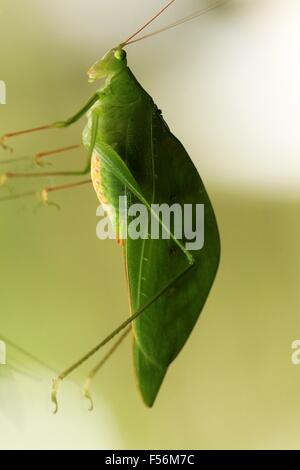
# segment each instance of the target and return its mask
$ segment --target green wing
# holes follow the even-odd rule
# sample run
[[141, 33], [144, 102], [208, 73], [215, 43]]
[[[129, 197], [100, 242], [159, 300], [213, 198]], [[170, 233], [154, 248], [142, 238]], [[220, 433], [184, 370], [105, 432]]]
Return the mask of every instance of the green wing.
[[[173, 136], [157, 111], [153, 109], [151, 128], [153, 171], [155, 182], [153, 202], [157, 203], [204, 204], [205, 210], [205, 243], [202, 250], [192, 252], [197, 265], [174, 284], [173, 288], [148, 308], [144, 314], [134, 322], [134, 362], [140, 390], [146, 405], [152, 406], [170, 363], [175, 359], [187, 340], [201, 312], [214, 280], [219, 262], [220, 250], [219, 236], [213, 209], [203, 184], [195, 167], [181, 143]], [[132, 306], [134, 312], [178, 274], [184, 270], [187, 264], [186, 255], [170, 240], [136, 240], [128, 239], [126, 246], [126, 255], [128, 275]]]

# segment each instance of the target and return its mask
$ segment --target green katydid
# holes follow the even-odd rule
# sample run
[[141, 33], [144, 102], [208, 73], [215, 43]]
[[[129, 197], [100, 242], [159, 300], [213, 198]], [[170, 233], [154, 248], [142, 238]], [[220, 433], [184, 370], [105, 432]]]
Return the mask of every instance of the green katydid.
[[[119, 226], [123, 223], [121, 214], [117, 213], [119, 196], [127, 196], [131, 201], [145, 204], [150, 214], [152, 204], [205, 204], [205, 244], [201, 250], [190, 251], [171, 233], [169, 239], [125, 239], [123, 245], [130, 301], [131, 316], [83, 358], [61, 374], [54, 382], [52, 398], [57, 410], [57, 393], [61, 381], [98, 351], [117, 335], [122, 334], [117, 342], [101, 362], [90, 374], [84, 388], [85, 396], [90, 397], [89, 392], [91, 380], [100, 367], [129, 333], [133, 334], [133, 357], [138, 386], [144, 402], [149, 407], [153, 405], [169, 366], [177, 356], [189, 337], [202, 310], [214, 281], [219, 262], [220, 246], [218, 230], [213, 208], [197, 170], [180, 141], [172, 134], [153, 100], [142, 87], [128, 67], [125, 47], [153, 34], [137, 37], [139, 33], [172, 4], [172, 0], [130, 38], [111, 50], [88, 71], [90, 81], [105, 79], [105, 84], [87, 103], [83, 108], [68, 120], [33, 129], [7, 134], [0, 141], [4, 148], [6, 140], [19, 135], [54, 128], [66, 128], [87, 114], [88, 122], [83, 132], [83, 144], [88, 154], [87, 164], [82, 172], [6, 173], [1, 179], [32, 177], [44, 175], [65, 176], [88, 174], [91, 170], [92, 179], [78, 183], [46, 188], [42, 194], [45, 202], [50, 192], [92, 182], [99, 200], [108, 203], [116, 209]], [[198, 16], [199, 12], [169, 26], [165, 30]], [[37, 162], [55, 152], [51, 151], [36, 155]], [[57, 151], [56, 153], [73, 149], [74, 145]]]

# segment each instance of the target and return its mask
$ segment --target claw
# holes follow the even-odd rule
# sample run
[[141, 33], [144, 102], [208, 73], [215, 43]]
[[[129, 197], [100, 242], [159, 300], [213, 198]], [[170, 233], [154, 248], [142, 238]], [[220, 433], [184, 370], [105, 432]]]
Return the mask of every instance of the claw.
[[38, 166], [42, 167], [43, 165], [41, 158], [39, 154], [35, 154], [33, 157], [33, 162]]
[[49, 190], [47, 189], [43, 189], [40, 194], [40, 196], [42, 200], [42, 204], [45, 205], [54, 207], [58, 210], [60, 211], [61, 209], [60, 205], [55, 203], [56, 202], [50, 201], [49, 200]]
[[53, 384], [51, 396], [51, 400], [54, 405], [53, 413], [54, 415], [57, 414], [58, 410], [58, 401], [57, 397], [59, 388], [61, 381], [61, 379], [59, 378], [53, 380]]
[[40, 167], [43, 167], [47, 165], [47, 166], [51, 166], [51, 163], [45, 163], [45, 161], [43, 161], [43, 158], [44, 154], [42, 153], [38, 153], [32, 156], [32, 161], [33, 159], [34, 164]]
[[43, 189], [40, 194], [41, 200], [42, 200], [42, 204], [49, 206], [55, 207], [56, 209], [61, 210], [61, 208], [58, 204], [53, 202], [54, 201], [49, 201], [49, 190], [47, 189]]
[[88, 377], [84, 385], [83, 390], [83, 394], [84, 398], [88, 400], [89, 402], [88, 412], [89, 410], [90, 412], [94, 410], [94, 403], [91, 395], [90, 392], [91, 379], [89, 378]]

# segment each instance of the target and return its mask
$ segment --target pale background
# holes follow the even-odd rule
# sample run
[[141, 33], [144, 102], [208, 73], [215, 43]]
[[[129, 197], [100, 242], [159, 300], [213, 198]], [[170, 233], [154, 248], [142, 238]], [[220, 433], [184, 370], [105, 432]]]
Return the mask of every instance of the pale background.
[[[300, 448], [300, 367], [291, 365], [291, 342], [300, 338], [300, 264], [299, 243], [300, 221], [300, 5], [299, 0], [233, 0], [226, 6], [183, 26], [128, 48], [129, 63], [137, 77], [162, 109], [171, 128], [187, 147], [204, 180], [215, 207], [220, 227], [223, 251], [219, 274], [202, 316], [186, 347], [170, 370], [153, 409], [145, 409], [135, 388], [131, 360], [130, 340], [126, 342], [93, 384], [96, 408], [90, 415], [80, 395], [80, 385], [89, 368], [85, 366], [62, 387], [59, 414], [53, 418], [49, 401], [50, 385], [54, 372], [8, 346], [8, 366], [0, 366], [0, 449], [132, 449], [137, 448], [176, 449], [263, 449]], [[2, 204], [0, 241], [1, 309], [0, 337], [9, 339], [57, 370], [67, 366], [93, 346], [128, 315], [127, 295], [120, 249], [112, 242], [98, 242], [95, 235], [97, 200], [89, 187], [52, 196], [61, 206], [61, 211], [51, 208], [36, 209], [36, 199]], [[0, 107], [0, 133], [62, 119], [76, 111], [94, 90], [96, 86], [87, 84], [85, 72], [105, 51], [121, 42], [165, 3], [159, 0], [1, 0], [0, 79], [7, 82], [7, 105]], [[15, 140], [15, 156], [79, 142], [82, 123], [70, 130]], [[166, 24], [211, 3], [199, 0], [179, 0], [153, 28]], [[2, 194], [44, 187], [50, 180], [16, 183], [0, 190]], [[55, 159], [55, 168], [79, 168], [84, 156], [76, 153]]]

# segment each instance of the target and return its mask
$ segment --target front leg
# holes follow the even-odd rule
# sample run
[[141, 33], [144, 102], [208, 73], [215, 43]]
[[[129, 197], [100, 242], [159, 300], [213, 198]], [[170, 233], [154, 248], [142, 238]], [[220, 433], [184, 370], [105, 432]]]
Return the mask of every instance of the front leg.
[[93, 95], [83, 107], [75, 114], [71, 117], [63, 121], [58, 121], [54, 123], [38, 127], [15, 132], [7, 133], [3, 135], [0, 139], [0, 145], [4, 150], [8, 149], [13, 150], [8, 146], [6, 144], [7, 141], [15, 137], [56, 128], [65, 128], [80, 120], [93, 105], [99, 100], [101, 96], [101, 92], [98, 92]]
[[[91, 138], [85, 165], [82, 170], [72, 171], [46, 172], [33, 173], [9, 172], [2, 174], [2, 184], [8, 180], [19, 178], [37, 178], [41, 177], [72, 176], [81, 176], [85, 175], [90, 172], [91, 166], [91, 158], [93, 153], [97, 138], [98, 127], [99, 115], [95, 112], [93, 112], [92, 117], [92, 123]], [[72, 146], [66, 149], [74, 149], [78, 146]], [[52, 152], [55, 154], [60, 150]], [[47, 156], [50, 153], [46, 153]]]

